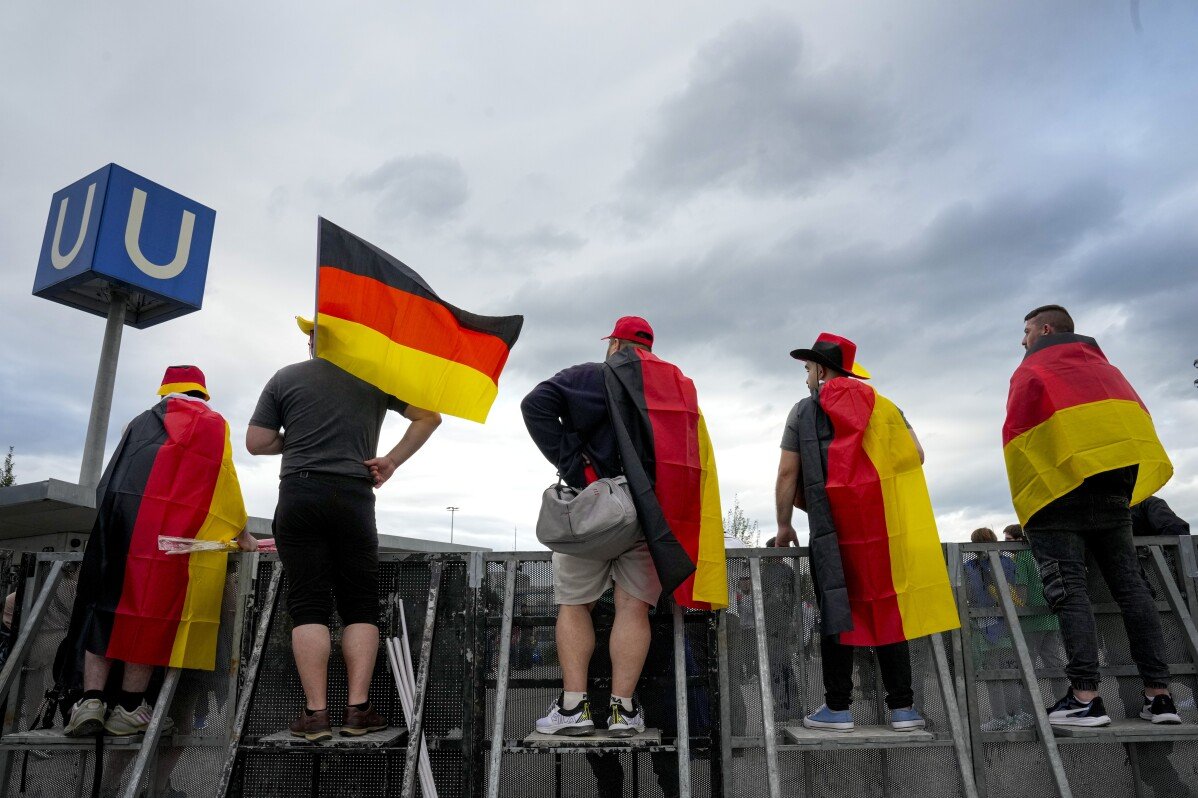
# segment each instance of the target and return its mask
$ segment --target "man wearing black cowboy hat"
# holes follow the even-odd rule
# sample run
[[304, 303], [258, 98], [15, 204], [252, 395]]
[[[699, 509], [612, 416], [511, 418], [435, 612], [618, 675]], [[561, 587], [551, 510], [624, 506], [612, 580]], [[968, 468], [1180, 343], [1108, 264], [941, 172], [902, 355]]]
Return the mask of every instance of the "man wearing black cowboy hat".
[[821, 613], [821, 646], [826, 704], [803, 720], [808, 728], [845, 732], [853, 730], [851, 703], [854, 647], [874, 647], [886, 689], [892, 729], [903, 731], [924, 727], [925, 721], [915, 708], [908, 640], [959, 626], [922, 471], [923, 449], [898, 408], [863, 382], [871, 375], [855, 360], [856, 344], [845, 338], [823, 332], [811, 348], [794, 350], [790, 355], [805, 362], [810, 396], [794, 406], [786, 423], [776, 487], [777, 546], [796, 544], [792, 515], [795, 506], [809, 513], [812, 576]]

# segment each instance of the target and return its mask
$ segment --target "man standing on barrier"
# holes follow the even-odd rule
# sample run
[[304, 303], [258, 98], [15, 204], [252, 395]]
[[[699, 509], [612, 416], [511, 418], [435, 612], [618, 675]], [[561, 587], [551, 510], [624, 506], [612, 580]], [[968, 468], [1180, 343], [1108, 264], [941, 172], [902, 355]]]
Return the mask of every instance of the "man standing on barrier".
[[1122, 613], [1132, 656], [1144, 684], [1141, 718], [1156, 723], [1176, 724], [1181, 722], [1167, 688], [1168, 668], [1163, 659], [1164, 643], [1159, 615], [1140, 569], [1132, 539], [1131, 508], [1153, 494], [1172, 477], [1173, 467], [1159, 441], [1146, 407], [1121, 372], [1110, 364], [1094, 339], [1075, 334], [1073, 321], [1063, 306], [1045, 305], [1026, 314], [1023, 341], [1026, 355], [1012, 377], [1003, 434], [1004, 454], [1014, 505], [1042, 577], [1045, 598], [1058, 618], [1068, 660], [1066, 671], [1072, 689], [1049, 710], [1049, 722], [1061, 726], [1102, 726], [1111, 723], [1097, 690], [1100, 682], [1097, 628], [1088, 592], [1085, 558], [1093, 557]]
[[[97, 516], [83, 556], [68, 634], [59, 649], [55, 676], [65, 689], [75, 688], [82, 662], [82, 696], [72, 709], [64, 733], [75, 738], [103, 733], [128, 737], [145, 732], [153, 713], [146, 696], [155, 666], [214, 670], [227, 561], [224, 551], [196, 551], [186, 555], [170, 555], [159, 548], [159, 535], [210, 541], [236, 541], [242, 549], [255, 550], [256, 541], [244, 530], [247, 518], [233, 462], [228, 423], [210, 407], [204, 372], [194, 366], [170, 366], [158, 391], [161, 401], [129, 422], [97, 488]], [[114, 663], [123, 663], [118, 691], [105, 692]]]
[[587, 695], [588, 665], [596, 644], [591, 610], [614, 581], [615, 616], [610, 639], [612, 686], [607, 729], [625, 737], [644, 731], [646, 723], [634, 693], [650, 644], [649, 613], [664, 590], [684, 606], [708, 609], [726, 606], [727, 594], [721, 517], [714, 458], [691, 380], [652, 353], [654, 331], [642, 317], [622, 317], [609, 336], [606, 362], [575, 365], [536, 386], [520, 405], [532, 439], [566, 484], [579, 490], [599, 478], [626, 476], [644, 537], [615, 559], [594, 559], [557, 552], [553, 553], [553, 584], [559, 609], [556, 631], [564, 688], [546, 716], [535, 723], [538, 733], [584, 735], [595, 730]]
[[[246, 447], [254, 455], [282, 454], [279, 498], [274, 520], [276, 544], [288, 583], [286, 602], [293, 623], [292, 648], [307, 703], [289, 730], [313, 742], [332, 738], [327, 702], [328, 663], [331, 645], [332, 588], [343, 627], [341, 646], [347, 669], [348, 695], [341, 735], [354, 736], [386, 728], [387, 722], [370, 705], [368, 693], [379, 645], [378, 614], [378, 549], [374, 493], [428, 440], [442, 420], [439, 414], [406, 404], [326, 360], [314, 357], [279, 370], [266, 384], [247, 429]], [[399, 443], [384, 456], [377, 455], [381, 426], [388, 409], [400, 413], [411, 422]], [[308, 337], [310, 357], [314, 349], [314, 322], [297, 317], [297, 324]]]
[[810, 397], [797, 402], [786, 421], [775, 492], [779, 547], [798, 543], [792, 520], [794, 506], [808, 512], [812, 574], [821, 616], [821, 652], [826, 704], [803, 720], [807, 728], [847, 732], [855, 727], [850, 711], [854, 647], [873, 646], [887, 693], [891, 728], [901, 731], [922, 728], [926, 722], [914, 706], [909, 640], [960, 626], [922, 470], [923, 450], [900, 410], [864, 382], [870, 375], [856, 360], [856, 345], [849, 339], [823, 332], [811, 348], [791, 351], [791, 357], [805, 362]]

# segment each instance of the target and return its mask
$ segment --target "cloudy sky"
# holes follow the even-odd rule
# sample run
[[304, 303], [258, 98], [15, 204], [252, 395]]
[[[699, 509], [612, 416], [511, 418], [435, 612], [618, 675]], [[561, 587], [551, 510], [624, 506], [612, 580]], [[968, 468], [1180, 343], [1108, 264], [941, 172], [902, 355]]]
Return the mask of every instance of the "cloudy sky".
[[[1181, 1], [913, 3], [350, 4], [234, 3], [17, 4], [0, 18], [0, 286], [0, 446], [14, 446], [19, 480], [76, 479], [104, 320], [30, 295], [52, 193], [109, 162], [118, 163], [218, 211], [203, 311], [124, 337], [108, 452], [125, 421], [151, 404], [165, 365], [192, 361], [206, 370], [214, 406], [229, 418], [239, 442], [262, 386], [276, 369], [307, 355], [291, 317], [312, 310], [318, 213], [388, 250], [420, 272], [444, 298], [476, 312], [527, 317], [487, 425], [452, 419], [379, 495], [380, 531], [447, 540], [450, 504], [459, 506], [455, 540], [499, 549], [532, 548], [539, 493], [554, 475], [527, 438], [517, 406], [531, 386], [567, 365], [602, 357], [604, 335], [620, 314], [644, 314], [658, 331], [657, 352], [694, 378], [716, 447], [725, 507], [736, 497], [749, 516], [772, 532], [772, 488], [784, 415], [803, 394], [802, 368], [786, 354], [827, 329], [855, 339], [879, 389], [903, 407], [928, 450], [927, 477], [944, 539], [963, 539], [974, 526], [1013, 521], [999, 441], [1008, 377], [1019, 361], [1022, 315], [1039, 303], [1062, 302], [1142, 393], [1178, 471], [1163, 496], [1198, 522], [1198, 370], [1198, 6]], [[236, 461], [252, 515], [273, 513], [278, 459], [249, 457], [239, 445]], [[403, 433], [397, 416], [383, 427], [386, 447]]]

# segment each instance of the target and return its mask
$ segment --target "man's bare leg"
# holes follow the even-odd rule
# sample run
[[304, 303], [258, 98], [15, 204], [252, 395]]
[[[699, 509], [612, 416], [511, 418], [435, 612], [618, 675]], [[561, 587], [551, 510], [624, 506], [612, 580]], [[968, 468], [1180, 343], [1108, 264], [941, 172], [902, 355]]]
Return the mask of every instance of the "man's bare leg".
[[327, 710], [327, 690], [328, 664], [330, 653], [330, 634], [327, 626], [320, 624], [304, 624], [293, 628], [292, 635], [293, 653], [306, 699], [306, 708], [310, 710]]
[[615, 607], [615, 617], [610, 639], [610, 652], [612, 664], [612, 695], [624, 697], [632, 697], [648, 652], [651, 633], [648, 615], [651, 608], [648, 604], [634, 597], [617, 584], [614, 591]]
[[90, 651], [85, 651], [83, 687], [85, 691], [103, 691], [105, 687], [111, 667], [112, 660], [103, 656], [95, 654]]
[[348, 704], [353, 705], [367, 702], [369, 688], [376, 660], [379, 644], [379, 631], [376, 625], [368, 623], [357, 623], [346, 626], [342, 635], [342, 652], [346, 664], [348, 687]]
[[122, 680], [122, 690], [127, 693], [145, 693], [153, 671], [153, 666], [126, 662]]
[[[563, 689], [567, 692], [586, 692], [589, 662], [595, 647], [595, 635], [591, 615], [592, 603], [584, 605], [560, 605], [556, 626], [556, 636], [559, 659], [563, 675]], [[510, 645], [510, 641], [504, 641], [504, 645]]]

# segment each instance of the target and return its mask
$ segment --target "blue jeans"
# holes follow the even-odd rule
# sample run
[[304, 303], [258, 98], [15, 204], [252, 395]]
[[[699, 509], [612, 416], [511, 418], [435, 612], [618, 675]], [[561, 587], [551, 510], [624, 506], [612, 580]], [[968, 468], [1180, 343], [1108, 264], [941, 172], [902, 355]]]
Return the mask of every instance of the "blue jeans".
[[1135, 552], [1128, 501], [1125, 497], [1070, 494], [1048, 505], [1030, 519], [1025, 529], [1044, 587], [1045, 599], [1058, 618], [1068, 660], [1066, 671], [1074, 690], [1097, 690], [1100, 681], [1097, 628], [1087, 589], [1086, 560], [1087, 551], [1096, 563], [1122, 613], [1132, 658], [1146, 687], [1164, 688], [1170, 673], [1163, 659], [1164, 643], [1159, 616]]

